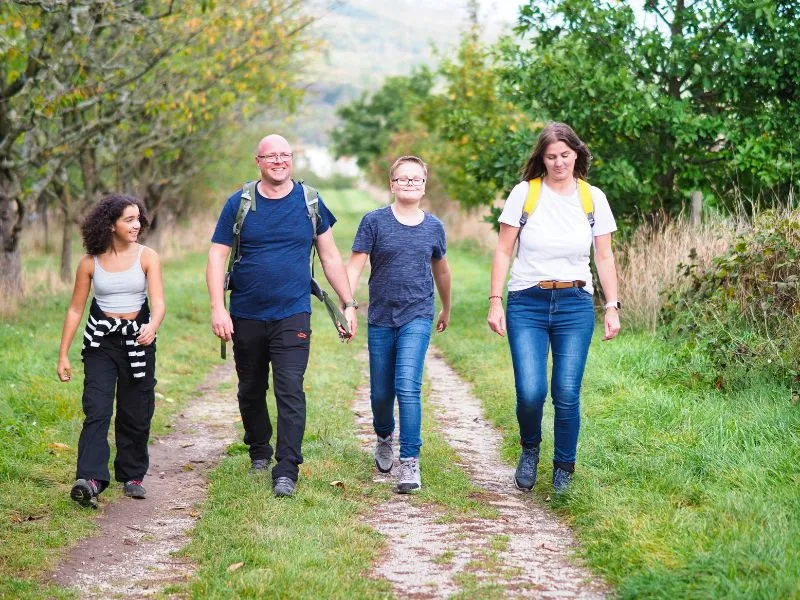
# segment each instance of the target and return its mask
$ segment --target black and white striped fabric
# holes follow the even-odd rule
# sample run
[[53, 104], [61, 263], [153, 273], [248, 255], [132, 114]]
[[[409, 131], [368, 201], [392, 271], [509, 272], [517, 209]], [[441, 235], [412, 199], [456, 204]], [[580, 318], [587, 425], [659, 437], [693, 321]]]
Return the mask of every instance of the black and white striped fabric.
[[[102, 312], [96, 302], [93, 301], [87, 321], [83, 339], [82, 354], [89, 348], [96, 348], [100, 346], [102, 338], [116, 332], [121, 332], [126, 349], [133, 379], [145, 378], [147, 362], [146, 355], [143, 347], [135, 340], [143, 324], [135, 320], [121, 319], [109, 317]], [[149, 312], [145, 304], [139, 316], [142, 317], [144, 312], [149, 321]]]

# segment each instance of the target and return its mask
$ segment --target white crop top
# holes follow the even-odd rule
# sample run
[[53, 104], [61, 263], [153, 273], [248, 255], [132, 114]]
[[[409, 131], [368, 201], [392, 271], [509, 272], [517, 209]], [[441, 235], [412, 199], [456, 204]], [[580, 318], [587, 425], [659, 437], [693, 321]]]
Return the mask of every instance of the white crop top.
[[100, 265], [95, 255], [93, 282], [96, 302], [102, 311], [113, 313], [129, 313], [140, 310], [146, 298], [147, 283], [145, 274], [141, 266], [141, 255], [145, 246], [140, 245], [137, 257], [133, 264], [129, 269], [119, 272], [107, 272]]

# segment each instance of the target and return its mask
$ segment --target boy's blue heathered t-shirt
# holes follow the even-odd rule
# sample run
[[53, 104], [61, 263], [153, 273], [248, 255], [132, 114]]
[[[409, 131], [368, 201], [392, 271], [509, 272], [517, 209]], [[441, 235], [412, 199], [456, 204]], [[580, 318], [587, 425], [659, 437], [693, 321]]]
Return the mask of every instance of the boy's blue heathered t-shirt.
[[396, 219], [391, 207], [387, 206], [370, 212], [361, 221], [352, 246], [352, 250], [369, 254], [371, 267], [369, 282], [369, 299], [368, 322], [373, 325], [392, 327], [400, 327], [417, 318], [434, 319], [434, 284], [430, 260], [443, 258], [446, 252], [446, 241], [444, 227], [441, 220], [425, 212], [423, 221], [415, 226], [404, 225]]
[[[241, 261], [234, 267], [231, 279], [230, 313], [233, 317], [267, 321], [279, 320], [302, 312], [311, 312], [310, 297], [310, 257], [312, 241], [312, 223], [307, 212], [302, 186], [296, 183], [291, 192], [283, 198], [267, 199], [256, 190], [255, 210], [251, 209], [245, 219], [240, 237]], [[233, 246], [233, 228], [242, 193], [240, 189], [228, 199], [221, 213], [211, 242]], [[337, 220], [320, 199], [317, 235], [326, 232]]]

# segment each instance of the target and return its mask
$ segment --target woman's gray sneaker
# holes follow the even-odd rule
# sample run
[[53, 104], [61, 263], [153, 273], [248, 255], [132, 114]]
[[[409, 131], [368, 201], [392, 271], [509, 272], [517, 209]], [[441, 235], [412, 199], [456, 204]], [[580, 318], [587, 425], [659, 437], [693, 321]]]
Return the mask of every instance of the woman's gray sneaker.
[[526, 491], [530, 491], [533, 487], [536, 481], [540, 449], [539, 447], [531, 448], [523, 448], [514, 477], [516, 487], [521, 490]]
[[421, 478], [418, 458], [401, 458], [399, 469], [397, 489], [398, 493], [404, 494], [413, 492], [421, 488]]
[[555, 467], [553, 471], [553, 485], [555, 493], [562, 493], [568, 490], [572, 477], [572, 473], [557, 467]]
[[393, 447], [392, 443], [393, 441], [391, 434], [383, 438], [377, 435], [377, 441], [374, 453], [375, 464], [378, 470], [383, 473], [389, 473], [392, 468], [394, 460]]

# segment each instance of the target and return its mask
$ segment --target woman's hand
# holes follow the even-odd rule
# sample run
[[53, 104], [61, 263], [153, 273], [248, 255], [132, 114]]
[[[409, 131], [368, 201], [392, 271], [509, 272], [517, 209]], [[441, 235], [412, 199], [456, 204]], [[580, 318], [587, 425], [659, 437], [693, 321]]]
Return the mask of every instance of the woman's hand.
[[605, 334], [603, 338], [604, 341], [610, 340], [617, 336], [620, 330], [620, 323], [618, 311], [617, 309], [612, 307], [605, 310], [604, 324]]
[[156, 330], [151, 323], [148, 323], [143, 325], [140, 329], [139, 334], [136, 341], [143, 346], [149, 346], [154, 340], [156, 336]]
[[60, 357], [58, 361], [57, 370], [57, 374], [61, 382], [69, 382], [71, 379], [71, 367], [69, 359], [66, 357]]
[[505, 336], [506, 324], [502, 301], [501, 297], [492, 297], [490, 300], [490, 305], [487, 318], [488, 324], [491, 330], [501, 336]]
[[442, 309], [439, 314], [436, 327], [436, 331], [440, 333], [444, 331], [447, 327], [449, 323], [450, 319], [450, 310], [446, 310]]

